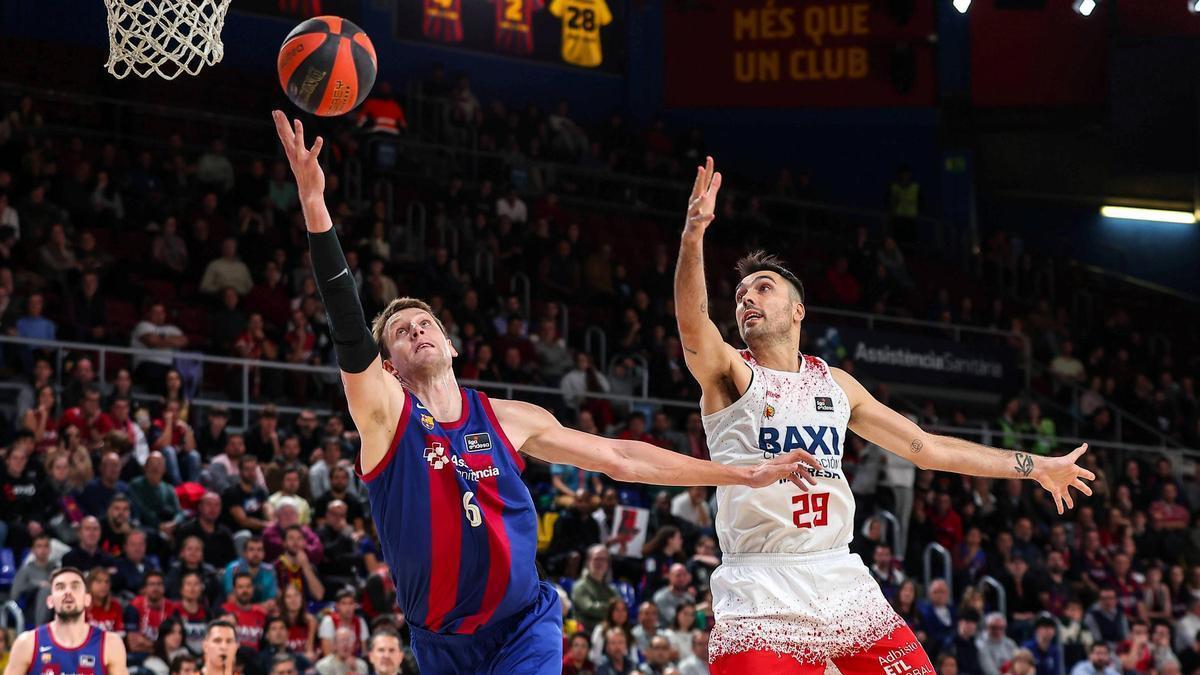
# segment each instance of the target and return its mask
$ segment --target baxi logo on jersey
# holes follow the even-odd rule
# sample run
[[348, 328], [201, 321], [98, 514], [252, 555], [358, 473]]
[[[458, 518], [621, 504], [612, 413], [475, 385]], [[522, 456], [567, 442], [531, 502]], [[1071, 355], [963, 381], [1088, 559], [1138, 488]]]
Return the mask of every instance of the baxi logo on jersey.
[[840, 478], [840, 463], [843, 450], [842, 440], [838, 428], [829, 426], [788, 426], [782, 429], [776, 427], [762, 426], [759, 433], [759, 449], [763, 452], [764, 458], [769, 459], [779, 453], [801, 450], [812, 454], [824, 470], [808, 469], [816, 478]]

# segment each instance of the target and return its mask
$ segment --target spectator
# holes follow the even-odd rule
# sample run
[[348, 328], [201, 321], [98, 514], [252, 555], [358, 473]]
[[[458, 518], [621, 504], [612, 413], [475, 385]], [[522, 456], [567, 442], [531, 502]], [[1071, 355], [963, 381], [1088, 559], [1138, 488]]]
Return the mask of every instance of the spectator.
[[665, 637], [660, 635], [651, 640], [650, 650], [646, 655], [646, 660], [640, 667], [638, 672], [644, 675], [664, 675], [673, 664], [671, 658], [671, 642]]
[[188, 655], [188, 649], [185, 643], [183, 626], [177, 618], [170, 617], [162, 622], [150, 656], [143, 662], [142, 667], [154, 675], [169, 675], [170, 671], [169, 663], [179, 656]]
[[859, 282], [849, 270], [849, 262], [845, 256], [839, 256], [825, 274], [826, 284], [833, 300], [842, 306], [851, 307], [858, 307], [862, 296]]
[[1006, 635], [1007, 622], [1002, 614], [995, 612], [985, 616], [986, 632], [978, 637], [976, 643], [979, 655], [981, 668], [984, 675], [999, 675], [1003, 672], [1011, 672], [1010, 665], [1018, 650], [1017, 644]]
[[239, 469], [238, 481], [227, 488], [221, 493], [222, 509], [225, 524], [232, 530], [248, 530], [253, 533], [262, 533], [269, 523], [271, 512], [266, 491], [258, 482], [261, 476], [257, 459], [252, 455], [247, 454], [240, 457], [238, 464]]
[[152, 654], [159, 634], [159, 630], [166, 619], [177, 612], [177, 604], [165, 597], [164, 579], [162, 573], [157, 571], [151, 571], [146, 574], [141, 593], [128, 604], [125, 610], [124, 622], [127, 631], [126, 642], [130, 653], [148, 655]]
[[305, 657], [289, 649], [287, 624], [279, 616], [271, 616], [267, 621], [264, 631], [264, 643], [257, 655], [259, 673], [273, 673], [271, 666], [278, 659], [285, 661], [292, 670], [294, 675], [300, 672], [306, 672], [312, 665]]
[[615, 597], [608, 602], [605, 612], [605, 619], [592, 630], [592, 649], [589, 655], [592, 661], [599, 661], [602, 657], [602, 648], [605, 634], [611, 629], [618, 628], [625, 633], [630, 650], [628, 654], [629, 659], [635, 662], [639, 660], [638, 652], [628, 625], [629, 619], [629, 607], [621, 597]]
[[101, 534], [101, 524], [97, 518], [89, 515], [82, 519], [79, 530], [79, 541], [76, 547], [62, 557], [62, 566], [74, 567], [86, 573], [95, 567], [102, 567], [109, 570], [115, 569], [116, 560], [101, 548], [100, 544]]
[[254, 592], [253, 578], [249, 573], [243, 572], [235, 575], [232, 598], [221, 606], [222, 611], [234, 617], [238, 645], [254, 652], [258, 650], [266, 624], [267, 616], [266, 612], [252, 601]]
[[183, 237], [178, 234], [178, 223], [175, 217], [169, 216], [164, 221], [158, 234], [154, 237], [151, 247], [151, 257], [158, 267], [158, 274], [167, 278], [174, 278], [185, 273], [189, 267], [189, 256], [187, 244]]
[[289, 650], [298, 654], [302, 654], [310, 661], [314, 660], [317, 654], [315, 641], [318, 623], [313, 615], [306, 610], [306, 606], [302, 592], [294, 586], [286, 586], [276, 597], [276, 612], [284, 621], [287, 627]]
[[132, 508], [129, 498], [123, 494], [118, 494], [112, 499], [101, 523], [102, 527], [101, 548], [115, 558], [121, 555], [124, 542], [127, 535], [134, 530], [133, 523], [131, 522]]
[[315, 666], [318, 675], [367, 675], [368, 671], [366, 662], [355, 656], [356, 639], [353, 631], [348, 628], [339, 628], [336, 632], [330, 649], [326, 651], [327, 655], [318, 661]]
[[563, 675], [595, 675], [595, 667], [589, 656], [591, 645], [587, 635], [583, 633], [575, 633], [570, 637], [563, 663]]
[[626, 634], [618, 628], [614, 628], [604, 635], [604, 656], [597, 665], [596, 675], [630, 675], [638, 672], [635, 664], [628, 657], [628, 647]]
[[584, 575], [577, 580], [572, 589], [571, 596], [576, 616], [585, 630], [590, 630], [604, 619], [604, 613], [610, 600], [618, 596], [615, 590], [609, 583], [610, 565], [611, 559], [607, 550], [602, 544], [595, 544], [588, 548]]
[[216, 189], [220, 192], [225, 193], [233, 189], [235, 182], [234, 169], [233, 165], [225, 154], [225, 142], [221, 139], [213, 139], [208, 150], [200, 156], [197, 162], [195, 172], [196, 178], [200, 184], [206, 188]]
[[[306, 467], [294, 465], [282, 472], [282, 476], [277, 482], [279, 486], [278, 491], [270, 495], [268, 502], [274, 512], [278, 513], [282, 504], [288, 503], [297, 511], [298, 523], [307, 527], [311, 521], [311, 508], [307, 500], [298, 493], [302, 487], [307, 487], [307, 481], [302, 481], [301, 468], [307, 473]], [[285, 447], [292, 446], [292, 453], [285, 450], [283, 454], [299, 457], [299, 443], [294, 437], [289, 437], [285, 443]], [[275, 465], [270, 464], [267, 471], [269, 485]]]
[[[918, 604], [921, 620], [921, 624], [928, 636], [929, 644], [939, 645], [944, 644], [955, 630], [955, 611], [950, 602], [950, 590], [946, 581], [942, 579], [935, 579], [929, 586], [927, 599]], [[988, 625], [989, 635], [992, 628], [991, 621], [993, 617], [989, 616]], [[985, 663], [985, 672], [987, 667]]]
[[24, 441], [14, 442], [5, 458], [4, 471], [0, 478], [0, 502], [4, 507], [4, 520], [0, 520], [0, 544], [20, 548], [43, 531], [44, 509], [47, 505], [41, 500], [43, 489], [36, 468], [29, 465], [30, 449], [27, 436]]
[[209, 459], [225, 449], [228, 435], [228, 410], [223, 406], [214, 406], [208, 410], [204, 417], [204, 424], [199, 424], [195, 434], [197, 449], [205, 460]]
[[1060, 654], [1055, 643], [1056, 633], [1056, 622], [1051, 618], [1043, 616], [1037, 619], [1034, 630], [1034, 636], [1021, 646], [1033, 655], [1036, 666], [1037, 675], [1058, 675], [1061, 665]]
[[1056, 450], [1058, 445], [1055, 422], [1050, 417], [1042, 417], [1040, 407], [1036, 402], [1030, 402], [1027, 407], [1028, 421], [1027, 425], [1029, 429], [1035, 436], [1030, 450], [1038, 455], [1047, 456]]
[[660, 617], [658, 608], [652, 601], [646, 600], [639, 606], [637, 618], [637, 625], [633, 627], [631, 634], [634, 640], [634, 645], [639, 652], [644, 653], [648, 652], [650, 645], [650, 641], [660, 633]]
[[367, 508], [360, 496], [351, 490], [352, 477], [349, 469], [338, 464], [328, 472], [328, 481], [325, 491], [315, 502], [313, 510], [317, 519], [325, 517], [329, 506], [335, 501], [340, 501], [345, 504], [347, 511], [347, 517], [355, 532], [364, 532], [367, 513]]
[[147, 555], [147, 536], [145, 531], [140, 529], [131, 529], [125, 536], [121, 554], [117, 559], [115, 573], [113, 580], [116, 589], [123, 593], [133, 593], [143, 586], [146, 573], [159, 567], [156, 560], [149, 559]]
[[935, 650], [939, 655], [948, 655], [954, 658], [959, 671], [965, 675], [981, 675], [983, 670], [980, 660], [977, 638], [979, 616], [974, 609], [963, 609], [958, 618], [956, 633], [948, 638], [945, 643]]
[[323, 551], [319, 537], [308, 527], [300, 524], [298, 503], [303, 501], [296, 498], [286, 498], [280, 502], [280, 508], [275, 511], [275, 520], [263, 530], [263, 541], [266, 548], [266, 558], [269, 562], [275, 560], [284, 552], [286, 532], [294, 526], [299, 528], [303, 538], [303, 549], [314, 564], [319, 564], [322, 558]]
[[696, 606], [691, 604], [684, 604], [678, 608], [668, 628], [664, 633], [670, 644], [671, 654], [670, 661], [677, 661], [683, 656], [688, 654], [691, 650], [692, 634], [696, 629]]
[[1049, 370], [1059, 383], [1081, 387], [1086, 377], [1086, 372], [1083, 364], [1074, 354], [1074, 342], [1069, 339], [1062, 341], [1059, 352], [1050, 362]]
[[[57, 339], [57, 326], [55, 322], [42, 315], [45, 309], [45, 298], [41, 292], [30, 293], [25, 309], [25, 314], [16, 321], [15, 327], [17, 336], [25, 339], [52, 340]], [[23, 365], [27, 371], [32, 364], [35, 348], [26, 348], [21, 352]]]
[[1136, 619], [1130, 622], [1129, 637], [1118, 645], [1116, 652], [1120, 662], [1122, 671], [1127, 672], [1148, 673], [1154, 666], [1154, 656], [1150, 641], [1150, 633], [1148, 625], [1140, 619]]
[[672, 625], [676, 613], [682, 606], [696, 603], [695, 593], [691, 585], [691, 575], [683, 564], [675, 563], [670, 567], [668, 575], [668, 585], [658, 590], [653, 597], [654, 604], [658, 607], [660, 619], [668, 625]]
[[129, 487], [134, 515], [142, 526], [158, 531], [165, 537], [170, 538], [184, 517], [175, 491], [162, 480], [166, 470], [166, 461], [160, 452], [151, 452], [144, 465], [144, 474], [133, 479]]
[[1115, 649], [1116, 645], [1125, 641], [1129, 633], [1129, 624], [1126, 614], [1119, 608], [1117, 592], [1111, 588], [1102, 588], [1099, 593], [1099, 599], [1088, 611], [1084, 623], [1091, 634], [1098, 640], [1108, 643], [1111, 649]]
[[321, 577], [326, 586], [344, 586], [353, 584], [356, 571], [361, 567], [358, 543], [366, 534], [362, 532], [356, 532], [348, 523], [348, 508], [346, 502], [335, 499], [328, 505], [324, 524], [316, 531], [323, 550], [323, 556], [317, 567]]
[[266, 464], [281, 454], [281, 439], [278, 424], [277, 411], [274, 405], [268, 403], [262, 410], [256, 423], [245, 432], [244, 439], [247, 452], [258, 459], [259, 463]]
[[180, 599], [177, 605], [176, 614], [183, 626], [185, 644], [190, 651], [197, 652], [201, 651], [207, 626], [212, 617], [206, 598], [207, 592], [203, 575], [195, 571], [189, 571], [182, 575], [180, 590]]
[[671, 504], [671, 514], [688, 522], [700, 529], [709, 529], [713, 527], [711, 509], [708, 502], [708, 488], [703, 486], [694, 486], [688, 488], [673, 498]]
[[[1192, 634], [1192, 642], [1188, 645], [1186, 649], [1179, 651], [1179, 657], [1182, 672], [1187, 673], [1194, 674], [1200, 666], [1200, 632]], [[1093, 675], [1090, 673], [1084, 673], [1081, 675]], [[1113, 673], [1106, 673], [1106, 675], [1113, 675]]]
[[342, 631], [348, 632], [350, 639], [349, 652], [353, 654], [362, 653], [370, 635], [366, 621], [357, 614], [358, 605], [353, 590], [343, 589], [337, 593], [334, 609], [320, 621], [317, 632], [323, 654], [333, 654], [337, 647], [338, 634]]
[[[324, 586], [317, 574], [315, 564], [320, 562], [319, 550], [314, 554], [315, 563], [306, 552], [307, 537], [311, 532], [306, 534], [300, 526], [293, 523], [284, 529], [283, 552], [274, 563], [277, 579], [280, 586], [292, 585], [300, 587], [304, 592], [306, 599], [318, 602], [324, 598], [325, 592]], [[315, 541], [315, 546], [319, 548], [321, 542], [312, 535]]]
[[49, 577], [57, 566], [50, 558], [51, 548], [49, 534], [41, 533], [32, 540], [31, 554], [16, 572], [10, 591], [10, 597], [27, 608], [39, 608], [45, 606], [45, 600], [49, 594]]
[[118, 634], [124, 637], [124, 611], [120, 603], [113, 597], [111, 575], [106, 568], [95, 568], [86, 575], [86, 586], [88, 593], [91, 597], [91, 602], [86, 611], [85, 619], [93, 627]]
[[215, 604], [222, 595], [220, 581], [216, 568], [204, 561], [205, 542], [197, 537], [190, 537], [183, 541], [178, 557], [170, 566], [165, 579], [165, 590], [168, 597], [175, 599], [180, 598], [183, 576], [191, 571], [200, 574], [203, 580], [207, 595], [205, 600]]
[[[884, 595], [890, 602], [895, 596], [906, 577], [901, 569], [894, 564], [891, 547], [886, 544], [880, 544], [875, 547], [873, 558], [873, 563], [870, 568], [871, 575], [879, 584]], [[959, 659], [960, 670], [967, 672], [964, 668], [963, 660]]]
[[100, 291], [100, 278], [96, 271], [86, 271], [82, 276], [79, 290], [72, 295], [70, 315], [75, 339], [102, 343], [108, 340], [108, 323], [106, 299]]
[[208, 543], [204, 548], [204, 561], [216, 568], [223, 568], [237, 556], [231, 531], [219, 521], [222, 508], [221, 496], [211, 491], [205, 493], [197, 503], [196, 516], [184, 522], [177, 530], [175, 536], [176, 541], [184, 542], [192, 536]]
[[504, 196], [496, 201], [496, 208], [495, 212], [497, 217], [506, 217], [513, 223], [517, 225], [523, 225], [527, 222], [528, 216], [528, 210], [526, 204], [520, 197], [514, 187], [510, 187]]
[[1120, 675], [1121, 671], [1112, 663], [1110, 647], [1107, 642], [1100, 641], [1092, 644], [1086, 660], [1079, 661], [1070, 671], [1070, 675]]
[[690, 649], [678, 662], [679, 675], [709, 675], [708, 652], [709, 634], [703, 630], [692, 631]]
[[264, 563], [265, 555], [263, 538], [253, 535], [245, 540], [242, 550], [242, 556], [225, 567], [222, 579], [223, 596], [227, 596], [233, 592], [233, 586], [236, 576], [243, 573], [251, 575], [253, 590], [251, 602], [259, 604], [275, 599], [278, 591], [278, 584], [274, 566]]
[[154, 388], [161, 393], [166, 374], [173, 364], [173, 356], [170, 350], [180, 350], [188, 346], [188, 339], [180, 328], [167, 322], [167, 313], [165, 305], [160, 302], [154, 302], [149, 306], [145, 319], [136, 325], [131, 336], [131, 348], [142, 350], [148, 350], [149, 354], [140, 354], [134, 357], [135, 372], [140, 382], [154, 383]]

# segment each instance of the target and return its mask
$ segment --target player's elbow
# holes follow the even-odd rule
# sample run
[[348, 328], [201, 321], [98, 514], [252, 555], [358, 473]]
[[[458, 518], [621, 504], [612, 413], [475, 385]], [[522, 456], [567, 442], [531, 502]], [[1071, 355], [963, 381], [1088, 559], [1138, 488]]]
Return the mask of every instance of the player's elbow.
[[608, 476], [614, 480], [622, 482], [637, 482], [636, 461], [628, 450], [624, 442], [616, 441], [599, 454], [596, 470]]

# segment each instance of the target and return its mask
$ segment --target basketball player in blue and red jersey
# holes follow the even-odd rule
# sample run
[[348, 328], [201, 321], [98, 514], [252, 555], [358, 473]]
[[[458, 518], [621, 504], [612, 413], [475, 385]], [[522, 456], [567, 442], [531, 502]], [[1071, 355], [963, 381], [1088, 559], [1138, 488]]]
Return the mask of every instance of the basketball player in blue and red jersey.
[[708, 651], [712, 674], [822, 675], [831, 660], [843, 675], [934, 675], [934, 669], [920, 642], [887, 600], [862, 560], [847, 548], [853, 537], [855, 500], [841, 463], [848, 430], [924, 469], [984, 477], [1036, 480], [1051, 496], [1060, 514], [1074, 505], [1071, 489], [1090, 496], [1093, 474], [1075, 464], [1087, 445], [1057, 458], [991, 448], [955, 438], [932, 434], [877, 400], [850, 374], [800, 350], [801, 324], [806, 315], [803, 283], [777, 258], [758, 251], [739, 261], [734, 311], [744, 351], [728, 344], [710, 318], [703, 265], [703, 237], [713, 219], [721, 178], [710, 156], [697, 173], [683, 232], [675, 279], [677, 318], [687, 366], [702, 386], [701, 410], [712, 461], [733, 466], [756, 464], [765, 456], [811, 455], [820, 459], [816, 487], [798, 493], [788, 482], [753, 491], [735, 485], [717, 487], [716, 531], [725, 557], [710, 579], [715, 620]]
[[91, 600], [86, 587], [83, 573], [74, 567], [62, 567], [55, 571], [49, 579], [50, 589], [47, 604], [55, 616], [49, 623], [21, 634], [14, 643], [4, 675], [128, 675], [125, 647], [119, 636], [90, 625], [83, 616]]
[[608, 439], [565, 428], [545, 409], [520, 401], [496, 400], [458, 385], [450, 364], [456, 352], [427, 304], [409, 297], [393, 300], [368, 327], [324, 200], [324, 176], [317, 159], [323, 140], [318, 136], [309, 150], [304, 141], [302, 125], [275, 111], [276, 127], [297, 182], [306, 222], [315, 277], [328, 314], [348, 404], [363, 443], [356, 468], [366, 484], [384, 558], [394, 578], [398, 603], [411, 627], [413, 649], [422, 673], [490, 673], [520, 675], [562, 672], [562, 621], [560, 601], [553, 587], [538, 580], [535, 563], [537, 518], [529, 491], [520, 478], [524, 453], [543, 460], [603, 472], [620, 481], [677, 485], [767, 485], [786, 478], [800, 482], [799, 467], [816, 464], [801, 457], [738, 467], [723, 467], [639, 442]]
[[544, 0], [492, 0], [496, 10], [494, 43], [498, 49], [517, 54], [530, 54], [533, 50], [532, 15], [544, 6]]

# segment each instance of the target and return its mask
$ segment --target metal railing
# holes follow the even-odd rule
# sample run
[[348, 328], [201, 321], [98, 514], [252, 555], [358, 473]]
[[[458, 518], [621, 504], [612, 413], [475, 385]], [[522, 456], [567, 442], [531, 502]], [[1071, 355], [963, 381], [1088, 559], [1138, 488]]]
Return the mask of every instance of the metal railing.
[[9, 600], [0, 607], [0, 629], [5, 629], [12, 628], [14, 634], [19, 634], [24, 631], [25, 623], [24, 614], [19, 605], [15, 600]]
[[[252, 395], [252, 375], [255, 370], [302, 374], [320, 378], [322, 382], [336, 386], [340, 377], [338, 368], [330, 365], [321, 366], [220, 356], [188, 351], [149, 350], [94, 343], [43, 340], [0, 335], [0, 345], [10, 345], [16, 348], [36, 348], [53, 352], [52, 358], [59, 365], [56, 369], [57, 385], [62, 386], [63, 364], [69, 354], [96, 355], [99, 384], [106, 384], [107, 362], [111, 355], [130, 357], [161, 357], [166, 353], [173, 358], [197, 362], [201, 367], [218, 366], [237, 371], [237, 394], [222, 399], [198, 397], [192, 399], [192, 403], [202, 408], [220, 405], [240, 410], [245, 420], [252, 413], [260, 411], [269, 403], [273, 403], [278, 411], [287, 415], [297, 414], [304, 409], [312, 409], [321, 414], [332, 414], [331, 406], [303, 405], [281, 397], [273, 402], [266, 398]], [[652, 406], [680, 410], [699, 410], [698, 401], [655, 398], [649, 395], [649, 364], [643, 359], [638, 360], [642, 396], [587, 392], [586, 397], [642, 406]], [[1088, 442], [1108, 450], [1137, 454], [1161, 455], [1165, 452], [1200, 459], [1200, 450], [1104, 441], [1094, 442], [1090, 439], [1060, 436], [1059, 444], [1077, 445]], [[511, 398], [518, 394], [558, 397], [563, 391], [557, 387], [462, 379], [462, 384], [487, 390]], [[993, 445], [992, 439], [1002, 432], [981, 422], [977, 426], [961, 427], [942, 425], [926, 425], [927, 431], [976, 440], [986, 445]], [[1018, 440], [1031, 441], [1037, 438], [1035, 434], [1013, 433]], [[157, 400], [154, 396], [144, 394], [138, 397], [145, 400]]]
[[883, 509], [877, 509], [873, 516], [879, 518], [887, 522], [887, 527], [881, 528], [882, 543], [891, 545], [894, 552], [901, 556], [905, 555], [903, 551], [895, 551], [895, 547], [894, 543], [899, 541], [899, 536], [901, 531], [901, 527], [898, 519], [894, 514], [887, 510]]
[[996, 610], [1007, 617], [1007, 600], [1005, 588], [997, 579], [989, 575], [987, 575], [978, 580], [977, 587], [980, 593], [984, 593], [985, 587], [993, 590], [996, 595]]
[[942, 560], [943, 574], [942, 578], [949, 584], [953, 585], [953, 576], [952, 557], [949, 551], [941, 545], [935, 542], [931, 542], [926, 547], [923, 553], [924, 587], [928, 589], [933, 579], [933, 556], [936, 555], [940, 556]]

